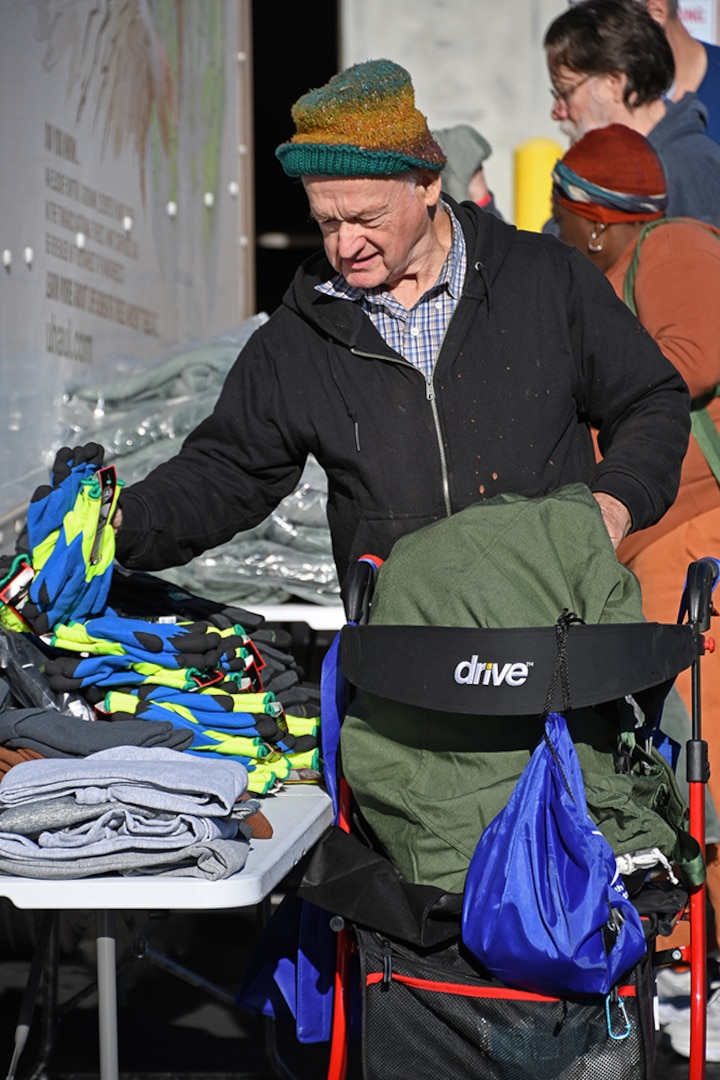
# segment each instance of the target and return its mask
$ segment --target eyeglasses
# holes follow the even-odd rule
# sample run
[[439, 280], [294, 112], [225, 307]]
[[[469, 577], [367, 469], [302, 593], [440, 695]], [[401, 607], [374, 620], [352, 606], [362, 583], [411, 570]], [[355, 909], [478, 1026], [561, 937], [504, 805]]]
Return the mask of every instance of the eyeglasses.
[[594, 76], [591, 74], [587, 74], [572, 86], [564, 90], [560, 90], [554, 86], [549, 87], [552, 98], [556, 102], [562, 101], [566, 106], [573, 94], [583, 85]]

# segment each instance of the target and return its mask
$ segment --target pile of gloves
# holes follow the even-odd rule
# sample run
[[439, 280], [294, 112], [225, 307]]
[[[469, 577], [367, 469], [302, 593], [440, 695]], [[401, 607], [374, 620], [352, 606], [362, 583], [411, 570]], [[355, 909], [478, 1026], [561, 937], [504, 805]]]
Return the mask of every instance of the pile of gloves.
[[[115, 540], [112, 522], [122, 485], [113, 466], [103, 465], [104, 449], [96, 443], [61, 449], [55, 458], [49, 485], [37, 489], [29, 505], [25, 530], [18, 540], [16, 556], [0, 565], [0, 623], [8, 630], [34, 635], [46, 653], [44, 676], [53, 692], [81, 694], [101, 719], [163, 720], [192, 734], [186, 753], [239, 760], [248, 769], [250, 791], [263, 794], [284, 781], [319, 778], [318, 724], [319, 701], [300, 686], [300, 674], [278, 634], [262, 627], [261, 617], [212, 602], [206, 604], [202, 619], [194, 616], [203, 601], [184, 592], [179, 601], [171, 586], [160, 583], [167, 607], [145, 618], [122, 610], [123, 598], [127, 597], [127, 572], [118, 567], [120, 608], [113, 601]], [[150, 575], [138, 575], [143, 579], [135, 593], [135, 603], [149, 581], [157, 603], [157, 580]]]
[[51, 483], [35, 489], [28, 508], [25, 528], [18, 541], [20, 551], [0, 585], [0, 599], [5, 602], [0, 617], [5, 626], [18, 630], [30, 630], [41, 636], [57, 622], [83, 618], [103, 611], [110, 586], [115, 549], [114, 533], [111, 524], [122, 485], [113, 466], [103, 467], [104, 448], [94, 443], [72, 449], [63, 446], [56, 456], [51, 473]]

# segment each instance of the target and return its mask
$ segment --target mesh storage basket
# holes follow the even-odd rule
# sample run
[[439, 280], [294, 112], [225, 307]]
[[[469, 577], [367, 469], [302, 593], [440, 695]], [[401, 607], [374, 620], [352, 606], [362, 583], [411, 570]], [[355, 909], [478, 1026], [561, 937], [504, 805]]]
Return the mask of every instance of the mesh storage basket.
[[452, 1080], [462, 1077], [492, 1080], [651, 1080], [654, 1062], [653, 970], [646, 956], [608, 997], [562, 1000], [511, 989], [483, 975], [462, 956], [457, 944], [424, 954], [357, 927], [363, 999], [362, 1047], [364, 1080]]

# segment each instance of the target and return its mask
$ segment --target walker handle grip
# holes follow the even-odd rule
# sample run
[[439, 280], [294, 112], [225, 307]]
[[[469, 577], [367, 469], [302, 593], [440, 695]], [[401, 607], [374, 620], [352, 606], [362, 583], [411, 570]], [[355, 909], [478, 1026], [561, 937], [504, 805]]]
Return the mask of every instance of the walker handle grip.
[[358, 625], [364, 625], [368, 621], [371, 602], [374, 589], [376, 572], [383, 560], [373, 555], [363, 555], [354, 563], [350, 567], [342, 583], [341, 594], [347, 621]]
[[720, 573], [720, 563], [716, 559], [707, 557], [698, 560], [689, 565], [687, 577], [686, 594], [688, 621], [697, 631], [703, 633], [710, 629], [710, 617], [713, 612], [712, 595]]

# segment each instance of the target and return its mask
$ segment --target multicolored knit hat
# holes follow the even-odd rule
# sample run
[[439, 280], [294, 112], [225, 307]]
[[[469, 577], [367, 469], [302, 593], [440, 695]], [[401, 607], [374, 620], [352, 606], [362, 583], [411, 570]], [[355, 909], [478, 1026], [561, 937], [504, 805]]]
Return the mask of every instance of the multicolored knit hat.
[[666, 179], [661, 159], [644, 136], [622, 124], [614, 124], [591, 130], [573, 145], [556, 165], [553, 174], [553, 199], [576, 214], [596, 222], [606, 224], [658, 219], [665, 215], [668, 200]]
[[345, 177], [390, 176], [415, 168], [423, 168], [440, 171], [446, 163], [446, 157], [428, 129], [426, 118], [415, 108], [414, 91], [409, 73], [396, 63], [381, 58], [357, 64], [336, 75], [323, 87], [311, 90], [299, 99], [291, 109], [297, 132], [290, 141], [280, 145], [275, 152], [286, 174], [293, 177], [312, 175]]

